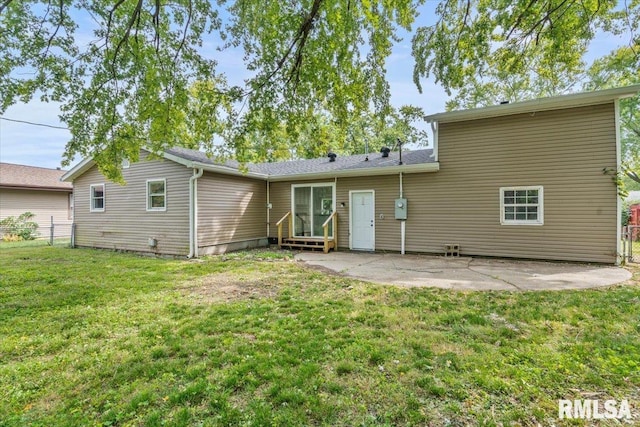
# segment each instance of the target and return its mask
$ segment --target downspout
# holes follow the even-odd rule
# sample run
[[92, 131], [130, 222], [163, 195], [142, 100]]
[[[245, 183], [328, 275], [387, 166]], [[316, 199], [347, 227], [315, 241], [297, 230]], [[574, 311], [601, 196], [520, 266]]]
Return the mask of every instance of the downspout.
[[[619, 99], [614, 99], [614, 106], [615, 128], [616, 158], [616, 173], [621, 173], [621, 149], [620, 126], [620, 112]], [[618, 193], [618, 189], [616, 184], [616, 206], [617, 210], [616, 219], [616, 254], [620, 253], [622, 246], [622, 201], [621, 197]], [[623, 264], [625, 255], [623, 252], [621, 256], [616, 256], [616, 265], [620, 265], [621, 261]]]
[[[405, 220], [401, 220], [401, 254], [404, 255], [405, 253], [405, 247], [406, 227], [406, 222]], [[404, 198], [403, 193], [403, 174], [401, 171], [399, 175], [400, 193], [400, 198]]]
[[270, 183], [267, 179], [266, 184], [266, 211], [266, 225], [267, 239], [269, 239], [270, 235], [270, 211], [272, 207], [270, 200]]
[[438, 147], [439, 143], [438, 138], [438, 122], [433, 121], [430, 123], [433, 134], [434, 142], [433, 153], [435, 162], [438, 162]]
[[189, 180], [189, 247], [190, 251], [186, 258], [190, 259], [197, 256], [197, 183], [197, 179], [202, 177], [204, 171], [202, 167], [197, 169], [193, 168], [193, 176]]

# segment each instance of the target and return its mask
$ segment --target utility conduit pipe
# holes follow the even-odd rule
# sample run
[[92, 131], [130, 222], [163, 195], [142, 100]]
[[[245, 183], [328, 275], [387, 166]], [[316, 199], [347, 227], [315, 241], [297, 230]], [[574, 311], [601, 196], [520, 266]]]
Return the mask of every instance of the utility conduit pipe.
[[204, 171], [202, 167], [197, 169], [193, 168], [193, 174], [189, 180], [189, 247], [190, 251], [187, 257], [190, 259], [198, 256], [197, 245], [197, 179], [202, 177]]

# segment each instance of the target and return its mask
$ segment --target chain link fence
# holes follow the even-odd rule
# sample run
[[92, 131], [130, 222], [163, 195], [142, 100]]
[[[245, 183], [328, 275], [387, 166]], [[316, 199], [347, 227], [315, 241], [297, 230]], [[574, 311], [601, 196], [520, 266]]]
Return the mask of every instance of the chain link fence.
[[[36, 245], [47, 244], [51, 246], [73, 246], [73, 240], [75, 224], [69, 223], [55, 223], [52, 216], [50, 223], [46, 226], [39, 225], [32, 235], [31, 240], [24, 240], [25, 244], [31, 241]], [[8, 242], [14, 241], [11, 235], [19, 234], [13, 229], [7, 229], [0, 226], [0, 241], [6, 240]]]
[[640, 226], [631, 225], [623, 227], [622, 238], [622, 246], [621, 251], [625, 262], [634, 263], [640, 263]]
[[46, 239], [48, 244], [52, 246], [72, 246], [74, 230], [75, 224], [71, 224], [67, 223], [63, 224], [56, 224], [52, 222], [49, 227], [45, 227], [40, 229], [41, 238]]

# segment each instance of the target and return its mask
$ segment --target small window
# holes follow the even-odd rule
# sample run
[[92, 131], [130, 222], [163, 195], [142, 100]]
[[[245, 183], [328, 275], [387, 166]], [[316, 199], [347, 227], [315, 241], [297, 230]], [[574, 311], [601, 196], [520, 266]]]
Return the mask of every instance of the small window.
[[105, 184], [94, 184], [90, 186], [90, 212], [104, 212], [105, 208]]
[[155, 179], [153, 180], [147, 180], [147, 211], [166, 211], [166, 179]]
[[500, 189], [501, 215], [501, 225], [543, 225], [543, 187], [539, 186], [532, 186], [530, 187], [509, 187]]
[[130, 161], [127, 159], [123, 159], [121, 163], [122, 170], [123, 169], [128, 169], [130, 166]]

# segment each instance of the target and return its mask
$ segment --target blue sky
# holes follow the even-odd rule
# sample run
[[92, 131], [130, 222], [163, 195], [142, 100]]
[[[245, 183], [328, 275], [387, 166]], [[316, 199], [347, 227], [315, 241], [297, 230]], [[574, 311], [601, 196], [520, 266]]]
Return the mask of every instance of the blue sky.
[[[70, 138], [69, 131], [0, 120], [0, 161], [5, 162], [52, 168], [60, 167], [65, 145]], [[413, 66], [413, 59], [411, 55], [411, 35], [407, 34], [402, 41], [396, 44], [387, 64], [388, 79], [390, 83], [393, 105], [398, 106], [409, 104], [422, 107], [427, 114], [443, 111], [448, 97], [443, 89], [431, 80], [423, 82], [423, 94], [419, 93], [412, 80]], [[45, 103], [35, 100], [27, 104], [17, 104], [10, 107], [3, 116], [7, 118], [47, 124], [55, 126], [64, 126], [58, 119], [59, 105], [54, 103]], [[223, 52], [223, 58], [219, 58], [220, 70], [226, 73], [228, 77], [242, 78], [245, 73], [242, 64], [242, 52]], [[602, 36], [593, 41], [587, 60], [604, 55], [619, 45], [621, 41], [613, 37]], [[436, 1], [428, 1], [414, 26], [429, 25], [433, 19]]]

